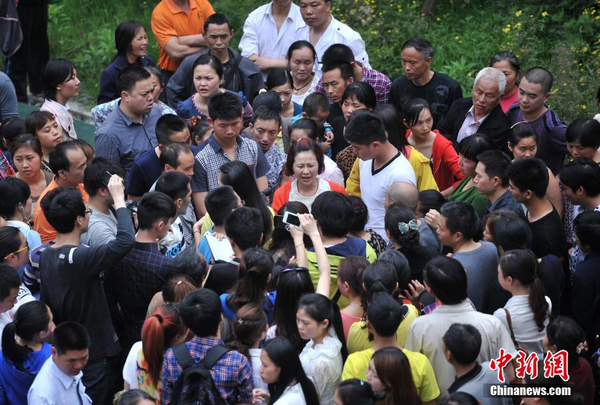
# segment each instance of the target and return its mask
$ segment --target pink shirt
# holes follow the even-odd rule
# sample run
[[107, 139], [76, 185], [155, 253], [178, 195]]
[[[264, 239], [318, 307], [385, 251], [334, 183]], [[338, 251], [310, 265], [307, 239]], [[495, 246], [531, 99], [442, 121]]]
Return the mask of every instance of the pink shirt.
[[350, 315], [349, 315], [343, 311], [340, 312], [341, 315], [345, 339], [347, 340], [349, 332], [349, 330], [352, 324], [361, 320], [361, 317], [357, 317]]

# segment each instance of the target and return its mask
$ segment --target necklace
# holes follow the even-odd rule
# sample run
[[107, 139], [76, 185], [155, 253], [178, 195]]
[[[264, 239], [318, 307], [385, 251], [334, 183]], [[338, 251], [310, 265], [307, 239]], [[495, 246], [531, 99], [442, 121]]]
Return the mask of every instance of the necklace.
[[313, 76], [311, 75], [307, 83], [299, 87], [292, 86], [293, 88], [294, 94], [298, 94], [299, 91], [306, 87], [311, 83], [312, 83]]

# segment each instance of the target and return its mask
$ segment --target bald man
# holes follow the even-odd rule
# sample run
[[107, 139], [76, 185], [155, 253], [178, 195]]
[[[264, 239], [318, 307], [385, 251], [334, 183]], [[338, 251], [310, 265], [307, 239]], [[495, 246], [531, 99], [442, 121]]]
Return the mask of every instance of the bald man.
[[[396, 203], [401, 203], [416, 213], [419, 200], [419, 192], [416, 186], [407, 182], [395, 182], [387, 189], [385, 204], [386, 210], [389, 205]], [[420, 238], [420, 245], [425, 246], [433, 246], [437, 248], [440, 253], [442, 250], [442, 246], [435, 231], [428, 226], [423, 218], [417, 218], [418, 227]]]

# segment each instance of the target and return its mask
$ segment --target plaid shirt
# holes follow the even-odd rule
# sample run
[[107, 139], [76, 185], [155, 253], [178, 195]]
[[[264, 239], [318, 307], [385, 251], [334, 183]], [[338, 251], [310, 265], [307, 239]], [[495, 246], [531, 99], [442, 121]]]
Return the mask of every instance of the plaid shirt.
[[[211, 376], [222, 398], [228, 403], [252, 403], [252, 396], [253, 384], [251, 366], [247, 358], [237, 351], [228, 351], [215, 365], [210, 371]], [[182, 372], [182, 368], [178, 363], [172, 349], [168, 349], [164, 358], [162, 370], [162, 387], [161, 400], [163, 405], [170, 404], [174, 386]], [[201, 361], [211, 347], [224, 343], [220, 339], [195, 337], [185, 344], [195, 361]]]
[[124, 343], [131, 345], [141, 339], [141, 330], [146, 317], [148, 307], [154, 295], [161, 290], [172, 268], [172, 259], [161, 254], [156, 243], [144, 243], [136, 242], [132, 251], [108, 270], [107, 277], [107, 287], [115, 297], [124, 318], [126, 327]]
[[[363, 77], [362, 81], [371, 85], [376, 93], [376, 98], [378, 103], [388, 104], [389, 100], [389, 95], [391, 88], [392, 81], [384, 74], [376, 70], [363, 66], [359, 62], [355, 62], [363, 68]], [[322, 79], [320, 79], [317, 85], [316, 90], [318, 92], [324, 92], [323, 84], [322, 83]]]

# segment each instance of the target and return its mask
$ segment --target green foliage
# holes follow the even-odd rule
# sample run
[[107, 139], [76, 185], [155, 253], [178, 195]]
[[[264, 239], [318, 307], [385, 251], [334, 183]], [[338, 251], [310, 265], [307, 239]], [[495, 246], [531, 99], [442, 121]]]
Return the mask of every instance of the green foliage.
[[[538, 1], [528, 0], [512, 3], [499, 0], [438, 0], [434, 14], [428, 17], [421, 16], [422, 0], [333, 0], [332, 13], [339, 19], [360, 32], [366, 43], [372, 66], [394, 79], [402, 74], [400, 47], [405, 40], [414, 36], [422, 36], [431, 40], [435, 49], [433, 69], [449, 75], [461, 82], [465, 94], [469, 94], [475, 76], [480, 69], [488, 64], [494, 54], [508, 49], [518, 56], [524, 70], [533, 66], [544, 66], [554, 74], [555, 83], [549, 104], [567, 121], [596, 112], [594, 95], [599, 83], [597, 78], [600, 74], [600, 0], [582, 2], [559, 0], [540, 5]], [[97, 95], [100, 74], [114, 53], [114, 29], [118, 23], [126, 19], [135, 19], [146, 27], [150, 39], [149, 54], [157, 60], [158, 49], [150, 28], [150, 15], [157, 1], [107, 0], [100, 2], [89, 0], [62, 0], [62, 3], [51, 5], [49, 31], [53, 57], [66, 57], [75, 61], [82, 82], [84, 101], [92, 106]], [[268, 0], [216, 0], [211, 3], [216, 11], [226, 14], [231, 20], [236, 33], [232, 42], [233, 47], [238, 45], [246, 15]]]

